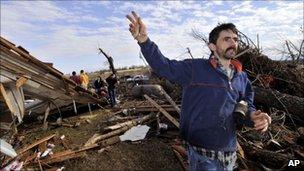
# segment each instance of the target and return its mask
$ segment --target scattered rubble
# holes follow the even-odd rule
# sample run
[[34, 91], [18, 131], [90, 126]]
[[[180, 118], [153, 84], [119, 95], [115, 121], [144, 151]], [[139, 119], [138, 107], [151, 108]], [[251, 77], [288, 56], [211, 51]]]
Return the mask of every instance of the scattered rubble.
[[[16, 157], [1, 156], [1, 168], [20, 168], [46, 170], [75, 170], [82, 168], [86, 170], [155, 170], [161, 168], [165, 170], [188, 170], [188, 165], [186, 148], [179, 136], [179, 127], [181, 88], [167, 81], [152, 74], [147, 76], [143, 73], [133, 74], [137, 76], [126, 78], [126, 74], [112, 67], [110, 72], [117, 73], [121, 79], [119, 87], [120, 103], [117, 107], [110, 109], [106, 106], [98, 107], [84, 115], [77, 112], [77, 116], [60, 118], [60, 120], [52, 121], [47, 117], [51, 114], [56, 114], [64, 108], [70, 109], [74, 104], [71, 98], [87, 107], [87, 103], [100, 104], [101, 100], [93, 93], [80, 88], [53, 68], [45, 65], [35, 59], [30, 55], [17, 48], [5, 39], [1, 38], [1, 50], [5, 63], [1, 64], [1, 77], [8, 81], [1, 81], [0, 88], [4, 102], [8, 107], [5, 113], [12, 113], [15, 119], [8, 124], [0, 125], [8, 130], [29, 111], [43, 115], [43, 123], [36, 123], [29, 128], [25, 127], [11, 137], [7, 136], [7, 142], [13, 145], [17, 153]], [[283, 170], [290, 169], [288, 165], [290, 160], [300, 160], [298, 168], [304, 168], [304, 117], [303, 113], [304, 99], [304, 69], [300, 67], [290, 67], [285, 61], [272, 61], [254, 48], [243, 53], [238, 59], [243, 62], [243, 70], [247, 72], [254, 86], [256, 107], [270, 114], [273, 122], [266, 134], [261, 134], [250, 128], [244, 128], [238, 131], [238, 170]], [[123, 134], [141, 125], [147, 125], [143, 137], [134, 141], [124, 141]], [[35, 105], [30, 108], [22, 107], [24, 100], [24, 95], [37, 99], [43, 96], [40, 101], [35, 100]], [[14, 101], [14, 106], [8, 103], [15, 92], [23, 101]], [[14, 67], [10, 67], [17, 58], [20, 63], [18, 72], [14, 71]], [[32, 83], [42, 88], [38, 90], [43, 93], [32, 92]], [[36, 139], [32, 138], [31, 143], [25, 144], [25, 139], [29, 139], [32, 133]], [[57, 100], [49, 101], [61, 95], [65, 95]], [[36, 137], [35, 132], [44, 134]], [[249, 47], [241, 47], [241, 52]], [[105, 54], [111, 63], [112, 58]], [[38, 69], [37, 64], [44, 67]], [[58, 135], [58, 131], [65, 132]], [[110, 155], [117, 155], [111, 159]], [[81, 158], [81, 160], [72, 160], [76, 158]], [[122, 154], [129, 150], [128, 154]], [[44, 72], [39, 74], [34, 72]], [[47, 94], [43, 92], [52, 92]]]

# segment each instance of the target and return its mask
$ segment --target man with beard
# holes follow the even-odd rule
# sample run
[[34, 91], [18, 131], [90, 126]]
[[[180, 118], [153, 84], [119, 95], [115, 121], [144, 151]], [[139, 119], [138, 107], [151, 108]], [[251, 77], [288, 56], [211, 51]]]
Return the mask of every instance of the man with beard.
[[247, 77], [246, 73], [242, 71], [242, 64], [233, 58], [236, 55], [238, 46], [238, 32], [234, 24], [230, 23], [220, 24], [211, 31], [209, 35], [209, 42], [208, 46], [211, 51], [210, 59], [187, 59], [182, 61], [170, 60], [161, 53], [156, 44], [149, 39], [145, 25], [134, 11], [131, 15], [125, 16], [131, 21], [129, 30], [133, 37], [137, 41], [146, 60], [152, 68], [157, 74], [177, 83], [181, 85], [183, 89], [182, 105], [180, 121], [181, 136], [187, 144], [188, 158], [190, 162], [190, 170], [232, 170], [236, 160], [237, 141], [236, 140], [236, 126], [233, 113], [236, 106], [240, 101], [245, 101], [248, 105], [248, 111], [246, 114], [248, 119], [247, 123], [250, 123], [255, 130], [265, 132], [272, 121], [268, 114], [255, 109], [253, 102], [253, 93], [250, 81]]

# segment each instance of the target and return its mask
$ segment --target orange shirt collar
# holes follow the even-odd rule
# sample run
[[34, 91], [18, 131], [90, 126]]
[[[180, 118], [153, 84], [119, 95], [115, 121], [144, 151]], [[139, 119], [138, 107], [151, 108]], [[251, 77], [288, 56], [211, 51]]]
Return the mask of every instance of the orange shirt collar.
[[[236, 69], [238, 73], [241, 72], [242, 72], [242, 65], [237, 59], [233, 59], [232, 58], [231, 63]], [[218, 65], [218, 59], [217, 61], [216, 57], [212, 56], [212, 58], [211, 56], [209, 60], [211, 64], [215, 69]]]

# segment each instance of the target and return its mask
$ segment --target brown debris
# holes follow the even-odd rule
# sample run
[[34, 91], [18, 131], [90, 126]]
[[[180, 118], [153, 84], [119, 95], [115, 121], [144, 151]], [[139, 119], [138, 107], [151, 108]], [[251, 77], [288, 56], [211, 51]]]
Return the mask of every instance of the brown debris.
[[152, 99], [148, 96], [146, 95], [143, 96], [154, 106], [158, 109], [159, 109], [160, 112], [169, 120], [178, 128], [179, 128], [179, 122], [174, 118], [166, 111], [160, 106]]
[[[139, 97], [145, 97], [139, 100], [132, 97], [130, 93], [130, 85], [124, 81], [119, 85], [120, 99], [121, 103], [114, 109], [101, 108], [104, 110], [111, 110], [108, 118], [96, 123], [99, 113], [85, 116], [77, 116], [66, 119], [59, 123], [47, 123], [47, 115], [55, 112], [46, 107], [56, 108], [48, 106], [50, 101], [42, 102], [42, 114], [45, 114], [44, 121], [44, 125], [67, 127], [72, 129], [79, 130], [84, 127], [93, 125], [94, 129], [90, 131], [87, 135], [94, 135], [86, 141], [88, 142], [80, 141], [54, 140], [60, 148], [55, 150], [44, 158], [38, 158], [38, 152], [42, 152], [46, 150], [47, 141], [52, 139], [55, 135], [50, 135], [27, 146], [18, 151], [18, 158], [24, 162], [25, 167], [34, 166], [41, 170], [48, 168], [57, 168], [48, 165], [74, 158], [82, 157], [86, 156], [85, 151], [90, 150], [95, 153], [104, 155], [108, 157], [112, 151], [103, 149], [113, 145], [111, 150], [116, 150], [116, 146], [129, 144], [126, 142], [120, 142], [119, 136], [135, 125], [143, 123], [151, 124], [156, 130], [152, 129], [150, 136], [156, 137], [162, 141], [166, 142], [170, 149], [176, 157], [175, 162], [180, 161], [182, 170], [188, 170], [186, 149], [185, 149], [179, 139], [175, 142], [179, 137], [178, 132], [179, 125], [178, 118], [180, 111], [180, 106], [175, 103], [180, 101], [181, 91], [180, 87], [174, 86], [172, 91], [168, 90], [164, 91], [165, 87], [162, 79], [152, 76], [153, 81], [146, 88], [151, 88], [151, 84], [160, 84], [163, 89], [153, 88], [160, 91], [145, 95], [139, 91]], [[303, 120], [304, 92], [303, 88], [304, 80], [304, 74], [303, 69], [296, 67], [291, 67], [287, 62], [271, 60], [265, 56], [260, 54], [259, 50], [251, 49], [240, 55], [239, 60], [243, 62], [244, 71], [246, 71], [253, 85], [255, 93], [255, 103], [258, 109], [263, 109], [271, 116], [273, 121], [266, 133], [262, 134], [250, 128], [244, 128], [238, 132], [238, 162], [239, 170], [278, 169], [288, 169], [287, 165], [289, 160], [298, 159], [302, 162], [299, 168], [303, 168], [304, 158], [304, 133]], [[47, 68], [57, 78], [64, 79], [59, 82], [65, 85], [64, 93], [75, 96], [79, 95], [89, 99], [95, 100], [95, 94], [87, 95], [91, 93], [84, 91], [76, 91], [76, 88], [58, 72], [52, 68]], [[25, 86], [33, 81], [37, 81], [49, 89], [59, 88], [57, 84], [50, 84], [41, 77], [29, 77], [27, 73], [16, 76], [14, 87], [21, 88]], [[5, 102], [7, 108], [17, 114], [18, 113], [13, 105], [17, 105], [17, 102], [12, 102], [8, 92], [13, 90], [8, 85], [0, 84], [1, 92], [1, 100]], [[25, 59], [34, 60], [34, 64], [40, 64], [39, 61], [32, 59], [32, 56], [18, 51]], [[131, 144], [140, 146], [144, 141], [139, 141]], [[118, 160], [127, 160], [124, 158], [136, 158], [136, 156], [128, 156]], [[160, 128], [160, 122], [167, 126], [165, 129]], [[157, 122], [153, 119], [158, 112]], [[241, 47], [241, 51], [248, 48]], [[76, 136], [82, 138], [83, 134]], [[4, 53], [10, 53], [8, 49]], [[5, 125], [9, 128], [13, 125]], [[55, 81], [47, 78], [48, 81]], [[125, 165], [128, 162], [121, 162]], [[49, 127], [48, 131], [54, 127]], [[113, 67], [113, 73], [116, 72]], [[144, 116], [139, 119], [138, 116]], [[83, 104], [87, 105], [87, 101]], [[121, 170], [129, 170], [124, 168]]]

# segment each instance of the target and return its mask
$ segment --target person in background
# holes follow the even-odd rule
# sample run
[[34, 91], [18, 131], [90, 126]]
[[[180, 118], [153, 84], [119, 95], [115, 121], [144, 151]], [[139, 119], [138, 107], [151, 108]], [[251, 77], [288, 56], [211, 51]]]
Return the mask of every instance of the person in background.
[[80, 73], [80, 78], [81, 86], [85, 89], [89, 88], [88, 87], [89, 82], [89, 78], [88, 75], [83, 71], [85, 70], [81, 70]]
[[149, 39], [146, 26], [138, 15], [133, 10], [131, 15], [125, 16], [130, 20], [129, 29], [133, 37], [137, 41], [146, 60], [154, 71], [159, 75], [179, 84], [183, 87], [183, 94], [180, 122], [180, 129], [181, 137], [186, 141], [188, 153], [189, 164], [190, 170], [233, 170], [236, 161], [237, 139], [235, 118], [233, 114], [237, 104], [244, 100], [248, 105], [248, 110], [245, 114], [248, 121], [248, 126], [252, 126], [256, 130], [262, 132], [266, 132], [272, 120], [268, 114], [256, 109], [253, 103], [253, 97], [254, 93], [250, 81], [244, 71], [243, 73], [241, 63], [235, 59], [238, 46], [238, 31], [233, 23], [224, 23], [217, 26], [209, 33], [209, 39], [208, 46], [211, 52], [209, 59], [196, 58], [183, 60], [184, 61], [171, 60], [165, 57], [154, 42]]
[[95, 90], [96, 93], [102, 97], [106, 97], [108, 93], [106, 83], [102, 77], [100, 76], [95, 80], [94, 84]]
[[114, 107], [116, 104], [116, 85], [118, 82], [117, 78], [115, 74], [111, 74], [110, 76], [106, 78], [106, 81], [108, 85], [108, 92], [110, 100], [111, 107]]
[[72, 73], [72, 76], [70, 76], [70, 79], [74, 81], [77, 85], [80, 85], [81, 83], [80, 78], [77, 74], [76, 76], [76, 72], [74, 70]]

